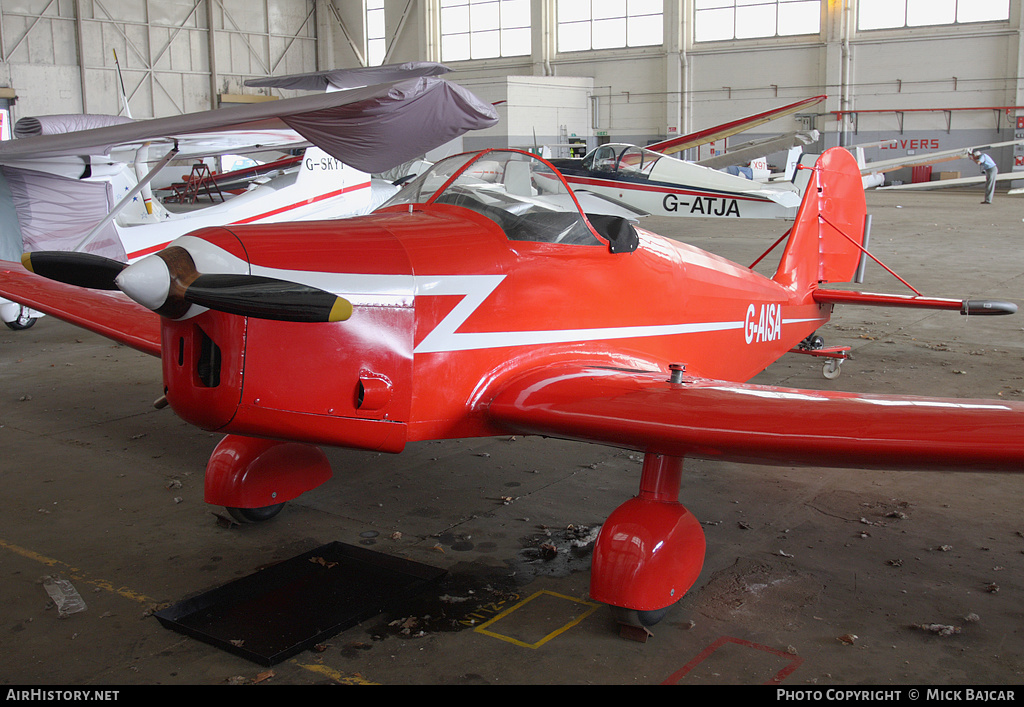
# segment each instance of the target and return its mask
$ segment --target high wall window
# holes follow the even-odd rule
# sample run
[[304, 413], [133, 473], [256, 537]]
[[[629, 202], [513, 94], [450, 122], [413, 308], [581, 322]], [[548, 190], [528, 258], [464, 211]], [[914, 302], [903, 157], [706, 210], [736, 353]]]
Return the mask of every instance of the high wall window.
[[531, 51], [531, 23], [530, 0], [440, 0], [441, 61], [453, 61], [529, 55]]
[[695, 0], [694, 21], [694, 41], [713, 41], [810, 34], [820, 33], [821, 11], [821, 0]]
[[663, 0], [557, 0], [558, 52], [565, 52], [663, 45]]
[[1009, 19], [1009, 0], [860, 0], [858, 16], [858, 28], [862, 30], [911, 27], [989, 21], [1005, 21]]
[[386, 54], [386, 37], [384, 0], [364, 0], [366, 46], [365, 51], [367, 66], [378, 66], [383, 64]]

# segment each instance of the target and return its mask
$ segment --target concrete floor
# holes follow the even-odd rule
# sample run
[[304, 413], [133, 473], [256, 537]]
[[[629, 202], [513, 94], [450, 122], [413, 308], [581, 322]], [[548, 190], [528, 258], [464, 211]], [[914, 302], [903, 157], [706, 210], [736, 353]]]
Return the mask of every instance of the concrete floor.
[[[779, 684], [784, 686], [889, 685], [1013, 685], [1024, 676], [1024, 524], [1019, 511], [1024, 479], [1016, 476], [795, 469], [689, 461], [680, 498], [704, 524], [709, 549], [701, 578], [644, 643], [621, 638], [608, 608], [588, 602], [589, 532], [637, 489], [641, 456], [603, 447], [525, 437], [415, 444], [398, 456], [330, 450], [335, 478], [290, 505], [270, 524], [225, 527], [202, 497], [203, 468], [219, 437], [192, 428], [151, 403], [162, 391], [158, 361], [45, 317], [27, 332], [0, 331], [0, 475], [7, 500], [0, 518], [0, 685], [292, 684]], [[444, 584], [401, 613], [364, 622], [270, 669], [162, 627], [152, 612], [335, 540], [449, 570]], [[855, 354], [836, 381], [823, 379], [819, 360], [787, 355], [756, 380], [801, 387], [1016, 399], [1024, 395], [1024, 316], [968, 319], [951, 313], [841, 308], [823, 333], [828, 343], [852, 345]], [[979, 206], [979, 192], [870, 193], [873, 253], [926, 295], [1024, 300], [1024, 200], [1000, 194], [993, 206]], [[645, 225], [748, 264], [786, 228], [783, 223], [711, 223], [657, 219]], [[41, 581], [48, 574], [69, 578], [87, 602], [88, 610], [60, 619]], [[905, 293], [906, 289], [878, 266], [870, 266], [865, 290]], [[558, 547], [554, 560], [539, 558], [543, 542]]]

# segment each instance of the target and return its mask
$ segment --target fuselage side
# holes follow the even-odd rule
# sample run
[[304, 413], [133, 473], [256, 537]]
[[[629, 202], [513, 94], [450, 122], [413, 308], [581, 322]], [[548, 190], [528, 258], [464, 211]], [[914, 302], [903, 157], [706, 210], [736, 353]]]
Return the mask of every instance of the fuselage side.
[[[355, 311], [349, 321], [314, 325], [247, 319], [244, 325], [226, 326], [223, 315], [211, 312], [165, 326], [165, 367], [172, 406], [176, 398], [201, 415], [191, 421], [203, 427], [251, 435], [281, 433], [315, 442], [398, 451], [407, 441], [498, 434], [477, 410], [506, 377], [566, 360], [607, 366], [666, 371], [671, 363], [683, 363], [692, 375], [736, 381], [747, 381], [828, 320], [828, 312], [753, 271], [684, 244], [640, 230], [638, 247], [632, 252], [612, 253], [607, 246], [510, 240], [493, 220], [468, 209], [443, 203], [414, 207], [394, 206], [372, 215], [339, 221], [209, 230], [202, 238], [250, 263], [252, 272], [316, 284], [351, 300]], [[195, 336], [210, 338], [226, 368], [240, 367], [213, 386], [197, 382], [194, 370], [204, 353]], [[299, 232], [307, 248], [300, 251], [287, 245]], [[188, 365], [181, 351], [194, 351], [195, 361]]]

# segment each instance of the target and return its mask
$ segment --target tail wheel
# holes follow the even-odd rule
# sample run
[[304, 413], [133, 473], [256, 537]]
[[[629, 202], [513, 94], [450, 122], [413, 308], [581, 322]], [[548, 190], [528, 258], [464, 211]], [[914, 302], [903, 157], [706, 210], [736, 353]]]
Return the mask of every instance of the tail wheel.
[[240, 523], [256, 523], [268, 521], [277, 515], [284, 508], [285, 504], [282, 503], [258, 508], [233, 508], [229, 507], [226, 509], [233, 518]]

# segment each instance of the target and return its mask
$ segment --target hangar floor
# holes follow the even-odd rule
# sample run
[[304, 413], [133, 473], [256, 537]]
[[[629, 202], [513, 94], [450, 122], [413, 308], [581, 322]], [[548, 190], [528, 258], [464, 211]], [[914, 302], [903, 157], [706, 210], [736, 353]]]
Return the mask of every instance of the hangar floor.
[[[689, 461], [680, 498], [704, 524], [708, 545], [706, 565], [697, 583], [644, 643], [620, 637], [608, 608], [589, 604], [587, 533], [637, 489], [640, 456], [602, 447], [526, 437], [418, 444], [395, 456], [331, 450], [334, 479], [290, 505], [270, 524], [225, 527], [202, 498], [202, 471], [218, 437], [191, 428], [151, 403], [161, 392], [159, 362], [48, 317], [27, 331], [0, 333], [0, 473], [7, 499], [0, 521], [0, 685], [287, 684], [594, 684], [967, 685], [1020, 683], [1024, 670], [1024, 524], [1019, 513], [1024, 477], [776, 468]], [[269, 668], [165, 628], [152, 612], [335, 540], [449, 570], [445, 583], [400, 613], [370, 620]], [[828, 343], [854, 347], [839, 379], [826, 381], [816, 358], [789, 354], [759, 377], [759, 382], [861, 391], [1020, 399], [1024, 394], [1024, 317], [965, 318], [952, 313], [842, 308], [822, 333]], [[988, 297], [1024, 302], [1024, 201], [1000, 193], [993, 206], [980, 206], [977, 191], [869, 194], [873, 253], [926, 295]], [[652, 220], [644, 225], [745, 263], [751, 262], [785, 230], [785, 224]], [[47, 574], [69, 578], [85, 599], [88, 609], [60, 620], [41, 582]], [[872, 263], [864, 289], [905, 294], [905, 287]], [[540, 559], [541, 543], [556, 545], [555, 559]]]

